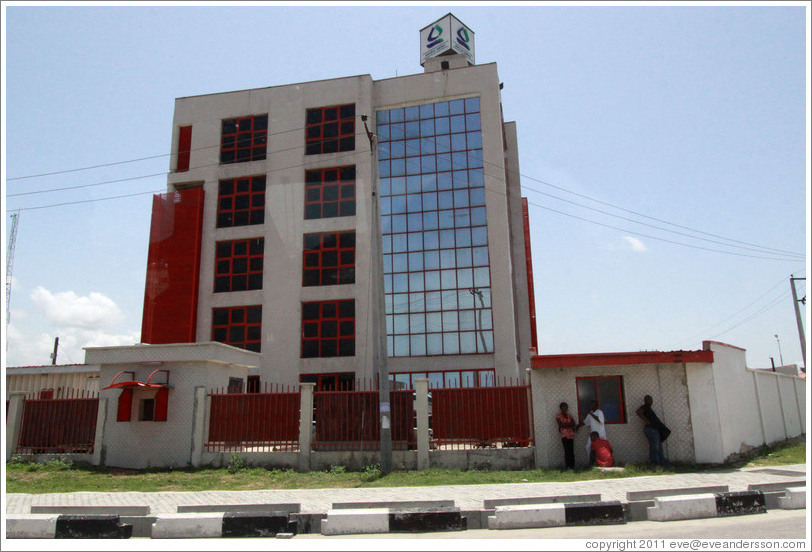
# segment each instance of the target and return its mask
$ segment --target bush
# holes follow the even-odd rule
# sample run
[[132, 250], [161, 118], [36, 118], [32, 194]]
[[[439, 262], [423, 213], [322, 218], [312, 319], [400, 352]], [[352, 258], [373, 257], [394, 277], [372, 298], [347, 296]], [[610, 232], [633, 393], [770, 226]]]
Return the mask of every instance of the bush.
[[379, 464], [374, 465], [369, 465], [364, 468], [363, 473], [361, 479], [364, 481], [373, 481], [382, 478], [382, 474]]
[[236, 453], [232, 453], [230, 459], [228, 466], [228, 473], [233, 474], [246, 469], [246, 465], [244, 459]]
[[342, 474], [346, 473], [346, 469], [345, 466], [341, 465], [332, 465], [330, 469], [330, 473], [334, 475], [338, 474]]

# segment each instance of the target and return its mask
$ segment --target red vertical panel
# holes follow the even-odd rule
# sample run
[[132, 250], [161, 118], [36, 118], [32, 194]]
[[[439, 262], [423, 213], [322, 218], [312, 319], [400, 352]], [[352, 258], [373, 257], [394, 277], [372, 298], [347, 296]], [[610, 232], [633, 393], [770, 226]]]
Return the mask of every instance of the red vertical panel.
[[168, 401], [168, 388], [164, 387], [159, 389], [156, 395], [155, 400], [154, 421], [167, 421]]
[[530, 238], [528, 203], [527, 198], [521, 198], [522, 204], [522, 213], [524, 237], [528, 292], [528, 299], [530, 319], [531, 340], [531, 344], [538, 355], [537, 325], [536, 320], [533, 273], [531, 245]]
[[194, 343], [196, 336], [196, 323], [202, 229], [204, 190], [200, 187], [154, 196], [144, 302], [141, 342], [146, 343]]
[[118, 400], [117, 421], [120, 422], [129, 422], [131, 418], [133, 395], [133, 390], [128, 388], [122, 390]]
[[192, 134], [192, 126], [184, 126], [179, 128], [179, 140], [176, 172], [183, 172], [188, 171], [190, 163], [191, 140]]

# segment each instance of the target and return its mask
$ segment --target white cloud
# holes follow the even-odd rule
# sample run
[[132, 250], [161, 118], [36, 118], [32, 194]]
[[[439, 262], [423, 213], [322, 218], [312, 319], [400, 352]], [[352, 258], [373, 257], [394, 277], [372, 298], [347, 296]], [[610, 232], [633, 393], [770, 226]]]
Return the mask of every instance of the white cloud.
[[648, 250], [647, 246], [643, 242], [637, 238], [629, 236], [623, 236], [623, 244], [624, 248], [637, 252], [643, 252]]
[[42, 365], [51, 364], [50, 356], [53, 351], [55, 337], [59, 337], [59, 342], [57, 354], [57, 364], [74, 364], [85, 363], [85, 347], [94, 347], [128, 345], [132, 345], [140, 341], [140, 332], [134, 332], [127, 334], [112, 334], [106, 333], [102, 330], [90, 330], [78, 328], [66, 328], [54, 330], [53, 334], [42, 333], [32, 336], [23, 333], [10, 323], [6, 336], [8, 341], [8, 347], [5, 362], [6, 366], [19, 366]]
[[122, 312], [113, 300], [99, 292], [92, 292], [86, 296], [78, 296], [75, 292], [71, 291], [53, 293], [39, 285], [31, 295], [31, 299], [47, 320], [61, 326], [66, 326], [70, 328], [101, 329], [119, 322], [123, 317]]

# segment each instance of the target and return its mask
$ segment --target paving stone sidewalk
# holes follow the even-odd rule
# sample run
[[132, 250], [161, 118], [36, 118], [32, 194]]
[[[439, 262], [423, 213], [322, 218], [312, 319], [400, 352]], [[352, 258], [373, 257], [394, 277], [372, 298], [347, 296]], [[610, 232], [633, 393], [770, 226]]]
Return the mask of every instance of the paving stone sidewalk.
[[618, 500], [624, 503], [627, 491], [638, 491], [728, 485], [730, 491], [746, 491], [751, 484], [792, 482], [806, 480], [806, 464], [776, 467], [718, 470], [697, 473], [572, 482], [497, 484], [418, 487], [397, 487], [350, 489], [306, 489], [250, 491], [148, 492], [88, 492], [41, 494], [6, 494], [6, 514], [29, 514], [31, 506], [149, 506], [153, 515], [177, 512], [177, 505], [210, 505], [299, 503], [302, 513], [326, 513], [334, 502], [365, 502], [433, 500], [452, 499], [461, 510], [483, 510], [483, 501], [492, 499], [591, 494], [601, 493], [601, 500]]

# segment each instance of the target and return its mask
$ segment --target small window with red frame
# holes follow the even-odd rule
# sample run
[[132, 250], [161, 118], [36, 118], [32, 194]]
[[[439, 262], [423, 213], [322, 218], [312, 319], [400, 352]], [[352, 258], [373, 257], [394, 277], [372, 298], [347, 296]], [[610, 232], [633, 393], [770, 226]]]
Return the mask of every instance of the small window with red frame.
[[604, 420], [606, 424], [626, 423], [625, 399], [624, 397], [623, 376], [610, 376], [577, 377], [576, 382], [579, 419], [583, 420], [589, 411], [590, 402], [596, 400], [604, 415]]
[[305, 172], [305, 219], [313, 219], [352, 216], [356, 215], [356, 171], [355, 166], [339, 167], [314, 170]]
[[355, 231], [346, 231], [344, 232], [335, 232], [308, 234], [304, 235], [303, 274], [303, 286], [319, 286], [343, 284], [350, 284], [355, 282]]
[[306, 109], [306, 155], [351, 151], [355, 150], [355, 104], [345, 104], [343, 105]]
[[217, 222], [217, 228], [264, 224], [265, 203], [266, 175], [261, 175], [228, 180], [219, 181], [218, 195]]
[[261, 160], [266, 158], [267, 145], [268, 115], [262, 115], [222, 120], [221, 135], [220, 162], [224, 164]]
[[216, 257], [215, 266], [214, 292], [227, 292], [262, 289], [263, 275], [264, 237], [244, 240], [222, 241], [216, 243], [215, 252]]
[[317, 358], [355, 356], [355, 300], [332, 301], [308, 302], [302, 304], [302, 358]]
[[261, 335], [262, 305], [230, 307], [213, 309], [212, 340], [256, 352], [261, 352]]

